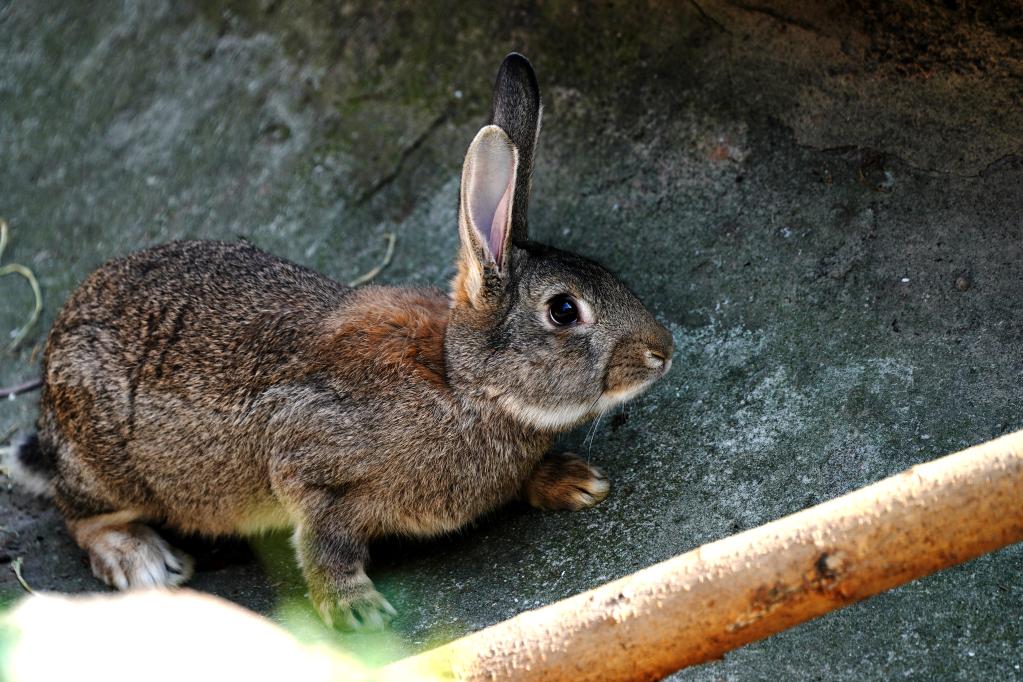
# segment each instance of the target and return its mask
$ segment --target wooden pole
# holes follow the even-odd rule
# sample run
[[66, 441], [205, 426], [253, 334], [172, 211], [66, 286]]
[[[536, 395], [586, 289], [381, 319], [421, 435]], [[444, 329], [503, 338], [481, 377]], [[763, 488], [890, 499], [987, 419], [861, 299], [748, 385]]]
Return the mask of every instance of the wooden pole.
[[465, 680], [564, 681], [655, 680], [684, 667], [720, 658], [726, 652], [844, 606], [1023, 539], [1023, 435], [1021, 431], [911, 469], [857, 491], [752, 530], [713, 543], [589, 591], [511, 619], [381, 670], [381, 679], [414, 679], [418, 676]]

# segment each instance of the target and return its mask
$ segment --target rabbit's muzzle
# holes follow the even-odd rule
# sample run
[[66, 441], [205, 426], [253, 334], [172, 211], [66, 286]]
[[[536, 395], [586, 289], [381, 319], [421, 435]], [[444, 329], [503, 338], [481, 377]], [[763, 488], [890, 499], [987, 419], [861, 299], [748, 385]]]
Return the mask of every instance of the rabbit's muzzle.
[[671, 366], [674, 344], [671, 334], [659, 325], [655, 330], [641, 336], [633, 336], [620, 341], [612, 352], [604, 383], [604, 396], [623, 401], [635, 396], [669, 371]]

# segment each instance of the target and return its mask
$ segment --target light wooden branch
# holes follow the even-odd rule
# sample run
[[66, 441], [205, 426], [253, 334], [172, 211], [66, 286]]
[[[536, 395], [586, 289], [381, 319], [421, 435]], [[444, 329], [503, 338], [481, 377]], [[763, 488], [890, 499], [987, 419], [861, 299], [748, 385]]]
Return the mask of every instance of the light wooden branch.
[[1023, 430], [920, 466], [836, 499], [741, 534], [720, 540], [603, 586], [519, 616], [381, 670], [381, 679], [437, 678], [462, 680], [571, 681], [655, 680], [683, 667], [718, 659], [728, 651], [923, 576], [1023, 540]]

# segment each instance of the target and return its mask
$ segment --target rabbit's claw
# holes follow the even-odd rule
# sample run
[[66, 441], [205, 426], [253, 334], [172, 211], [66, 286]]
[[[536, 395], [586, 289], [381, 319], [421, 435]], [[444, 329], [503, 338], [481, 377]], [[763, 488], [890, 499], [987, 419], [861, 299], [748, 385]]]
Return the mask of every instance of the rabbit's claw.
[[191, 577], [193, 570], [193, 560], [182, 552], [172, 547], [152, 529], [142, 524], [128, 524], [119, 528], [110, 528], [95, 534], [88, 548], [91, 568], [95, 576], [108, 585], [120, 590], [147, 588], [176, 587], [184, 583]]
[[336, 595], [316, 600], [316, 608], [324, 622], [329, 626], [346, 631], [370, 631], [383, 629], [398, 613], [387, 599], [374, 588], [368, 580], [366, 585], [360, 583], [355, 590], [345, 590], [345, 596]]
[[533, 506], [545, 510], [566, 510], [575, 511], [591, 507], [606, 498], [611, 486], [603, 473], [573, 453], [561, 453], [547, 455], [537, 467], [530, 479], [526, 482], [524, 491], [526, 500]]

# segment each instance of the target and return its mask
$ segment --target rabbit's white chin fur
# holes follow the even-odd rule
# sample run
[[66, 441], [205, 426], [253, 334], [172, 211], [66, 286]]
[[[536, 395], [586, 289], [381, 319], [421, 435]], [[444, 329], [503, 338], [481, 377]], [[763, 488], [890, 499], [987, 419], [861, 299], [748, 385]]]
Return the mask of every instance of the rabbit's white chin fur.
[[653, 379], [637, 384], [625, 390], [611, 391], [604, 392], [593, 408], [594, 413], [601, 413], [629, 401], [639, 395], [653, 384], [657, 378]]
[[576, 403], [567, 402], [554, 407], [548, 407], [531, 404], [507, 394], [500, 396], [500, 402], [505, 411], [520, 422], [541, 430], [560, 430], [567, 429], [630, 400], [646, 390], [655, 380], [651, 380], [636, 385], [625, 390], [604, 392], [596, 402]]
[[575, 425], [594, 413], [594, 403], [564, 403], [554, 408], [536, 405], [525, 402], [513, 396], [507, 394], [500, 397], [500, 402], [503, 408], [507, 413], [520, 422], [541, 430], [561, 430]]

